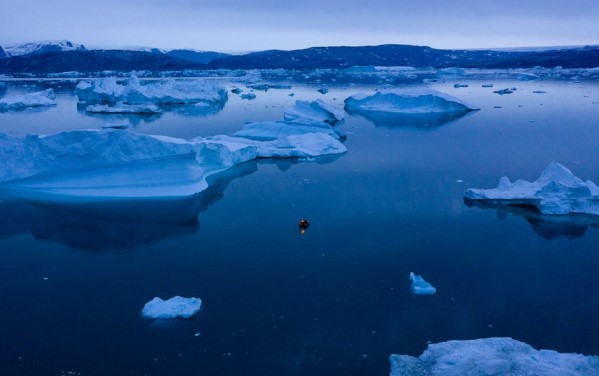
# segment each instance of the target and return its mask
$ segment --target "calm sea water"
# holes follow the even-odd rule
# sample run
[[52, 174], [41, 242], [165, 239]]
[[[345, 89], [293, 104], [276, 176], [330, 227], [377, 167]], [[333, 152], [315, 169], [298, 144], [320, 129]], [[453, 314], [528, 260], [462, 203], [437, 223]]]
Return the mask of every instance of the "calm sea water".
[[[0, 209], [0, 375], [118, 374], [123, 375], [388, 375], [390, 353], [419, 355], [429, 342], [507, 336], [540, 348], [599, 356], [599, 220], [579, 217], [558, 221], [523, 210], [467, 206], [461, 196], [466, 187], [495, 187], [500, 177], [536, 179], [547, 163], [555, 159], [579, 176], [599, 183], [599, 83], [550, 81], [493, 81], [494, 89], [480, 87], [486, 82], [460, 79], [470, 87], [455, 89], [451, 80], [431, 86], [469, 102], [482, 110], [451, 121], [421, 122], [351, 116], [339, 127], [347, 133], [348, 154], [309, 161], [263, 160], [238, 166], [219, 178], [205, 193], [185, 201], [44, 205], [3, 200]], [[189, 138], [239, 130], [244, 122], [282, 119], [283, 109], [298, 99], [321, 99], [341, 107], [346, 96], [377, 87], [333, 87], [323, 96], [313, 87], [295, 84], [292, 89], [257, 92], [257, 100], [247, 102], [232, 94], [221, 112], [199, 113], [175, 108], [159, 117], [88, 116], [78, 106], [71, 86], [55, 83], [59, 106], [44, 111], [0, 113], [0, 132], [17, 135], [99, 127], [107, 122], [129, 121], [132, 131]], [[190, 320], [149, 320], [139, 317], [142, 306], [156, 295], [165, 299], [176, 295], [201, 297], [203, 304], [200, 313]], [[408, 276], [411, 271], [422, 275], [438, 289], [435, 296], [415, 296], [410, 293]], [[37, 90], [36, 84], [11, 83], [8, 93]], [[296, 225], [302, 217], [310, 220], [310, 229], [302, 236]], [[516, 93], [500, 96], [492, 91], [516, 86]]]

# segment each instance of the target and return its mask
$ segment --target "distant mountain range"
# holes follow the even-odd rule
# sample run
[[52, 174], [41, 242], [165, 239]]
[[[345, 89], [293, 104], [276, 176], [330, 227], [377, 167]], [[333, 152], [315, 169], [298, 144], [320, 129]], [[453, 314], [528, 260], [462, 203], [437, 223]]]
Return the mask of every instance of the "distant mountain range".
[[0, 73], [43, 73], [75, 71], [84, 72], [92, 72], [108, 70], [148, 70], [152, 71], [196, 69], [306, 69], [325, 68], [340, 69], [356, 66], [402, 66], [443, 68], [450, 67], [477, 68], [524, 68], [537, 66], [550, 67], [561, 66], [565, 68], [590, 68], [599, 67], [599, 46], [567, 47], [552, 50], [443, 50], [423, 46], [401, 45], [389, 45], [350, 47], [316, 47], [293, 51], [272, 50], [250, 53], [236, 56], [212, 51], [200, 51], [187, 49], [165, 50], [149, 47], [130, 50], [89, 50], [85, 46], [67, 41], [56, 41], [7, 45], [3, 51], [0, 46]]

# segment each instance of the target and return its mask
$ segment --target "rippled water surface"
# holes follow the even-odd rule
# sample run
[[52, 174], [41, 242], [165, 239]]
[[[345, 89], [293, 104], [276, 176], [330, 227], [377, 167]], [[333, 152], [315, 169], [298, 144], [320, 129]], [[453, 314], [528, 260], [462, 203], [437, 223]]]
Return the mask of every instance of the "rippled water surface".
[[[347, 133], [347, 154], [310, 160], [261, 160], [242, 164], [222, 175], [203, 194], [183, 201], [92, 203], [83, 205], [35, 204], [4, 199], [0, 204], [0, 374], [36, 375], [41, 374], [122, 375], [334, 375], [388, 375], [390, 353], [419, 355], [429, 342], [507, 336], [540, 348], [599, 356], [599, 220], [590, 217], [551, 218], [523, 209], [494, 208], [465, 205], [461, 194], [467, 187], [494, 188], [501, 176], [534, 180], [551, 160], [559, 161], [583, 179], [599, 182], [599, 83], [589, 82], [551, 81], [494, 81], [495, 88], [481, 88], [485, 82], [461, 79], [468, 87], [456, 89], [452, 80], [430, 84], [481, 109], [458, 119], [367, 118], [349, 114], [340, 128]], [[129, 122], [131, 131], [187, 138], [235, 132], [247, 121], [278, 120], [295, 99], [322, 99], [341, 108], [346, 97], [359, 91], [374, 91], [377, 87], [333, 85], [325, 96], [317, 92], [318, 88], [295, 83], [290, 90], [257, 91], [257, 100], [246, 101], [231, 93], [223, 109], [205, 112], [173, 107], [158, 117], [88, 116], [78, 104], [71, 85], [53, 83], [59, 105], [48, 110], [0, 113], [0, 132], [20, 136], [29, 133], [53, 134], [62, 130], [98, 128], [109, 122]], [[156, 321], [140, 318], [141, 307], [155, 296], [169, 298], [176, 295], [201, 297], [203, 309], [191, 320]], [[421, 274], [438, 289], [434, 296], [414, 296], [409, 292], [409, 272]], [[12, 82], [6, 92], [36, 91], [43, 84]], [[310, 220], [309, 230], [301, 236], [297, 224], [302, 217]], [[515, 93], [501, 96], [492, 91], [515, 86]]]

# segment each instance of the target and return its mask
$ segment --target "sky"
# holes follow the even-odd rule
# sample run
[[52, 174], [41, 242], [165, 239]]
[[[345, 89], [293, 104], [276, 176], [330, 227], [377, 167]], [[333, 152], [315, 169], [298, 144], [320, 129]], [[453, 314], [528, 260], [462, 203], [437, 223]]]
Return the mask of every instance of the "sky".
[[104, 0], [100, 1], [70, 0], [0, 0], [0, 46], [20, 42], [65, 39], [91, 47], [126, 47], [143, 46], [169, 49], [189, 48], [227, 52], [245, 52], [272, 49], [289, 50], [317, 46], [399, 44], [425, 45], [436, 48], [480, 48], [552, 46], [599, 44], [599, 0], [410, 0], [343, 0], [230, 0]]

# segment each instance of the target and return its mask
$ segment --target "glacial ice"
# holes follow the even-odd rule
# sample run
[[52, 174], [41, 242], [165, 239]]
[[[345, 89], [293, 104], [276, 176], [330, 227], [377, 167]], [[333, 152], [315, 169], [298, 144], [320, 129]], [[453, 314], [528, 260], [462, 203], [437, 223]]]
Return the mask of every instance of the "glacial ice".
[[142, 316], [146, 318], [165, 319], [175, 318], [179, 317], [184, 318], [190, 318], [200, 310], [201, 306], [201, 299], [192, 297], [191, 298], [187, 298], [176, 296], [167, 300], [163, 300], [158, 297], [154, 297], [152, 300], [145, 304], [141, 312]]
[[429, 282], [425, 281], [423, 277], [419, 275], [415, 275], [412, 271], [409, 276], [412, 283], [411, 288], [414, 294], [419, 295], [431, 295], [436, 293], [436, 288], [432, 286]]
[[142, 86], [136, 75], [132, 74], [126, 85], [119, 84], [114, 76], [89, 82], [83, 81], [76, 86], [76, 93], [80, 101], [91, 103], [113, 103], [122, 102], [126, 104], [140, 104], [153, 103], [158, 105], [179, 104], [193, 104], [202, 102], [211, 105], [224, 104], [227, 99], [227, 90], [208, 80], [169, 80], [149, 83]]
[[562, 215], [572, 213], [599, 215], [599, 187], [589, 180], [585, 182], [573, 175], [571, 171], [557, 162], [551, 162], [536, 181], [530, 182], [519, 179], [513, 183], [505, 176], [500, 179], [498, 187], [493, 189], [467, 189], [464, 193], [464, 197], [470, 200], [485, 201], [496, 204], [521, 205], [527, 205], [536, 207], [543, 214]]
[[385, 90], [377, 92], [374, 94], [356, 94], [349, 97], [345, 100], [345, 107], [348, 112], [367, 113], [400, 113], [411, 114], [434, 113], [466, 112], [475, 110], [477, 109], [456, 98], [432, 89], [409, 89], [407, 90]]
[[287, 121], [298, 122], [307, 121], [305, 120], [327, 123], [333, 125], [344, 119], [343, 111], [325, 103], [322, 99], [318, 99], [312, 102], [297, 100], [294, 107], [292, 107], [285, 109], [284, 118]]
[[328, 124], [320, 122], [306, 120], [306, 122], [270, 121], [271, 122], [251, 122], [244, 125], [243, 129], [232, 134], [233, 136], [246, 138], [259, 141], [271, 141], [283, 136], [299, 135], [309, 133], [323, 133], [328, 135], [335, 139], [339, 140], [343, 137], [340, 131]]
[[37, 92], [24, 94], [8, 95], [0, 98], [0, 111], [14, 111], [47, 106], [54, 106], [57, 104], [55, 100], [56, 97], [53, 89], [46, 89], [46, 90]]
[[503, 375], [520, 376], [533, 375], [556, 376], [599, 376], [599, 357], [570, 353], [561, 353], [550, 350], [536, 350], [528, 344], [509, 338], [487, 338], [472, 340], [454, 340], [430, 345], [418, 358], [406, 355], [390, 355], [391, 369], [390, 376], [448, 376]]
[[85, 110], [89, 113], [117, 114], [159, 114], [163, 111], [157, 106], [151, 103], [139, 104], [132, 105], [126, 104], [122, 102], [118, 102], [113, 106], [99, 104], [87, 106]]

